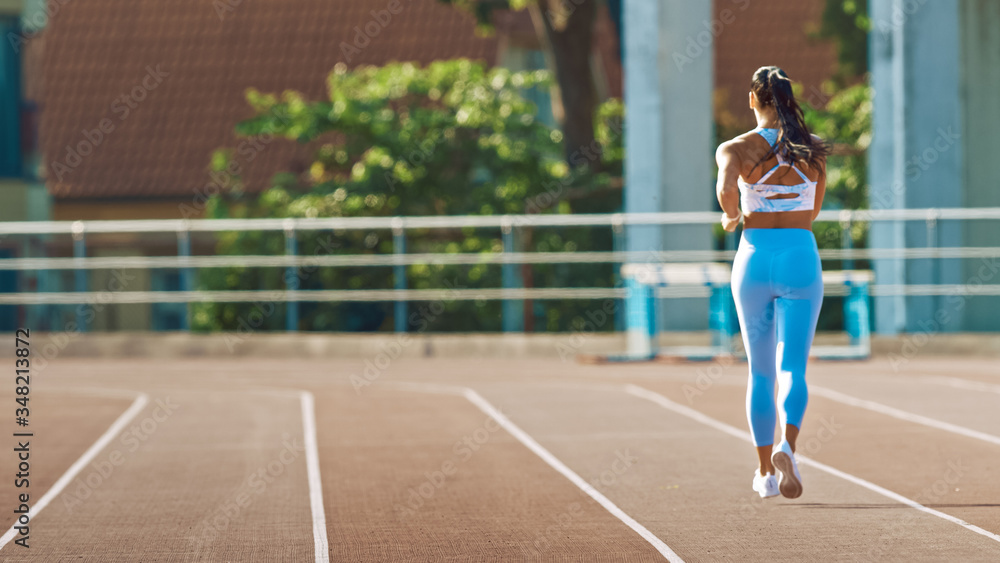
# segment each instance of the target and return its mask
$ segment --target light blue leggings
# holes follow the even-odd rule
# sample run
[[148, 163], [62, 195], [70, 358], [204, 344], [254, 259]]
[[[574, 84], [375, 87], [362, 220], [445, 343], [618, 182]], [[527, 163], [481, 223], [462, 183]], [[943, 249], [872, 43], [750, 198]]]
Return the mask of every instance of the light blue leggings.
[[[811, 231], [800, 229], [747, 229], [743, 232], [732, 270], [732, 287], [750, 371], [746, 402], [747, 414], [754, 443], [758, 447], [773, 444], [777, 414], [783, 424], [792, 424], [800, 429], [808, 398], [805, 377], [807, 360], [823, 298], [821, 266], [815, 239]], [[775, 398], [775, 382], [779, 390], [777, 404]]]

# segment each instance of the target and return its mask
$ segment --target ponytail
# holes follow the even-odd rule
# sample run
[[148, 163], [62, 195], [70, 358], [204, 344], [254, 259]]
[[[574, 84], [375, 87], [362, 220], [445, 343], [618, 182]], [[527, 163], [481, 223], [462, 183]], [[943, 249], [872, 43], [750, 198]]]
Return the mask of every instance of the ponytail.
[[813, 137], [805, 122], [803, 111], [795, 99], [791, 81], [782, 69], [772, 66], [759, 69], [754, 75], [751, 88], [761, 105], [775, 107], [779, 125], [779, 132], [777, 141], [771, 149], [757, 164], [755, 168], [770, 159], [779, 155], [794, 164], [805, 163], [811, 168], [818, 168], [832, 151], [829, 144]]

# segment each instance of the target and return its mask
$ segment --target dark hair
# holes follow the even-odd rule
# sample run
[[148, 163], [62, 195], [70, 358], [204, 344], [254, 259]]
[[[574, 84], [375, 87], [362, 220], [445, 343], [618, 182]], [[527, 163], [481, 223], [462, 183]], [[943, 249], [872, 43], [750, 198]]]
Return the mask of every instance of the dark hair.
[[813, 137], [805, 123], [803, 111], [795, 99], [791, 81], [783, 70], [775, 66], [767, 66], [759, 69], [753, 75], [751, 89], [762, 107], [774, 107], [779, 121], [779, 134], [774, 147], [758, 161], [754, 168], [773, 157], [780, 155], [793, 163], [804, 163], [813, 168], [818, 167], [832, 151], [830, 145]]

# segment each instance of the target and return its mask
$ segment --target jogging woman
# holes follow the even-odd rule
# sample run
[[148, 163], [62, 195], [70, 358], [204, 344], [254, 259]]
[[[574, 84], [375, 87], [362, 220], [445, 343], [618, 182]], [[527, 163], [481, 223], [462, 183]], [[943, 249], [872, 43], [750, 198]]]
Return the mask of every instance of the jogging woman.
[[[810, 134], [792, 90], [792, 83], [782, 69], [773, 66], [761, 68], [754, 73], [748, 101], [756, 116], [758, 128], [720, 145], [716, 156], [719, 169], [717, 196], [723, 211], [722, 224], [726, 231], [734, 231], [742, 219], [744, 228], [732, 270], [732, 288], [750, 371], [746, 403], [749, 425], [760, 463], [754, 475], [753, 488], [763, 499], [781, 494], [791, 499], [801, 496], [803, 488], [794, 453], [808, 398], [805, 378], [806, 366], [823, 297], [821, 265], [811, 226], [821, 207], [825, 191], [826, 157], [830, 152], [829, 145]], [[775, 426], [780, 421], [783, 430], [781, 442], [774, 446]]]

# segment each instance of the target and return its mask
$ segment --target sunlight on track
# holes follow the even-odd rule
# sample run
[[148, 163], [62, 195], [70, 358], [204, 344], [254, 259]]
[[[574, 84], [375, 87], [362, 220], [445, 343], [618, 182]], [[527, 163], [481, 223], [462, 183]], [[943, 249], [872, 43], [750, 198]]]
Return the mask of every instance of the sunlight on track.
[[905, 421], [914, 423], [980, 440], [1000, 446], [1000, 437], [942, 421], [894, 408], [877, 402], [857, 398], [827, 388], [811, 385], [809, 389], [811, 393], [843, 404], [865, 409]]
[[[869, 490], [918, 510], [961, 526], [995, 541], [1000, 542], [1000, 536], [958, 518], [920, 504], [913, 500], [863, 479], [839, 470], [830, 466], [800, 455], [795, 455], [799, 462], [808, 465], [835, 476], [839, 477]], [[627, 393], [650, 401], [668, 410], [687, 417], [719, 430], [730, 435], [752, 443], [752, 439], [749, 433], [716, 420], [690, 408], [671, 401], [662, 395], [639, 386], [630, 384], [625, 387]]]
[[[149, 401], [149, 395], [140, 392], [132, 404], [105, 432], [52, 486], [30, 510], [28, 514], [29, 519], [34, 517], [46, 507], [82, 470], [88, 466], [91, 462], [124, 428], [129, 422], [145, 408]], [[17, 531], [14, 527], [16, 523], [0, 538], [0, 549], [7, 545], [16, 535]]]
[[533, 438], [514, 423], [484, 398], [471, 388], [436, 385], [409, 384], [404, 387], [417, 391], [454, 394], [463, 396], [483, 412], [491, 417], [515, 438], [554, 469], [565, 477], [609, 512], [641, 536], [671, 563], [684, 563], [682, 559], [668, 546], [654, 534], [626, 513], [547, 450]]

